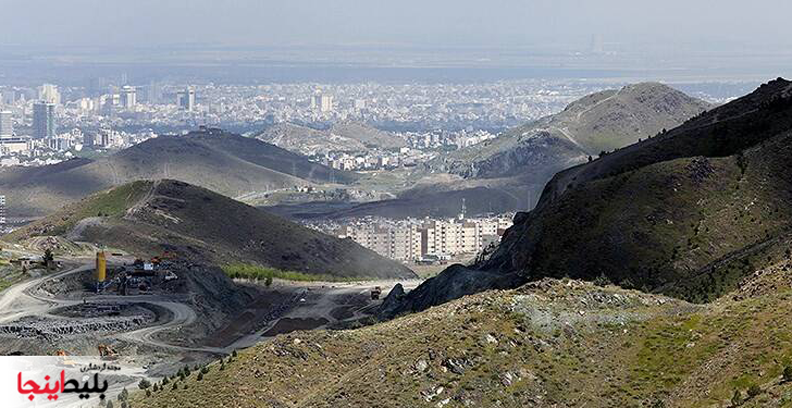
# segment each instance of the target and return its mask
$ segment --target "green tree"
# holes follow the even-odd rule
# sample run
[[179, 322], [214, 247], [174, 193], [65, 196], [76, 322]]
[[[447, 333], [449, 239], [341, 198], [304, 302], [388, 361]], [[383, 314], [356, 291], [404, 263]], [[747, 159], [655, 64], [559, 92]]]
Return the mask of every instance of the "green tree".
[[151, 384], [147, 379], [143, 378], [138, 384], [138, 387], [143, 390], [148, 389], [151, 385]]
[[788, 382], [792, 381], [792, 366], [785, 366], [783, 370], [783, 380], [784, 382]]
[[750, 398], [752, 398], [758, 396], [762, 391], [760, 387], [756, 384], [753, 384], [748, 388], [747, 393]]
[[47, 248], [44, 253], [43, 257], [43, 261], [45, 266], [48, 270], [52, 269], [54, 264], [54, 256], [51, 249]]

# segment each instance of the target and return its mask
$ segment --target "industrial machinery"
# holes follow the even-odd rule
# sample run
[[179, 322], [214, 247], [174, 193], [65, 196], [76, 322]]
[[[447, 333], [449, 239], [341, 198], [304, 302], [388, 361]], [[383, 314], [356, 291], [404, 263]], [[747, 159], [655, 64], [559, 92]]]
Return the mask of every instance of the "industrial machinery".
[[96, 255], [95, 279], [96, 283], [96, 292], [99, 293], [104, 291], [112, 282], [107, 280], [107, 260], [104, 251], [99, 251]]
[[75, 367], [77, 364], [74, 360], [69, 357], [65, 350], [61, 349], [60, 349], [56, 351], [56, 355], [58, 358], [58, 365], [62, 367]]
[[115, 350], [111, 347], [109, 345], [103, 344], [99, 344], [97, 347], [101, 358], [112, 359], [113, 359], [117, 358], [117, 354]]
[[96, 281], [99, 283], [105, 283], [107, 276], [107, 262], [104, 251], [99, 251], [96, 255]]

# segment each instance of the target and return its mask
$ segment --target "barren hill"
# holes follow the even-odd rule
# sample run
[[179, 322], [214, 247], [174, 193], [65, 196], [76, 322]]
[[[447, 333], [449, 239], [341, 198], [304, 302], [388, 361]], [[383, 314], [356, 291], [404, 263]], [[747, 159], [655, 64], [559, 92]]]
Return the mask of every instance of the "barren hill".
[[261, 192], [307, 184], [333, 182], [346, 183], [356, 179], [357, 174], [339, 171], [308, 161], [305, 157], [257, 140], [223, 132], [199, 131], [183, 136], [160, 136], [119, 152], [107, 158], [94, 161], [80, 159], [41, 168], [8, 168], [0, 170], [0, 189], [8, 198], [9, 211], [12, 216], [33, 216], [46, 214], [94, 192], [137, 180], [176, 179], [204, 187], [216, 192], [233, 197], [252, 192]]
[[409, 269], [396, 262], [385, 259], [349, 240], [341, 240], [301, 226], [208, 190], [179, 181], [166, 180], [162, 181], [138, 181], [92, 195], [22, 229], [14, 232], [9, 239], [24, 240], [40, 236], [57, 236], [126, 250], [137, 255], [155, 255], [167, 251], [177, 252], [185, 256], [209, 260], [221, 265], [236, 262], [254, 263], [274, 268], [314, 274], [326, 274], [338, 277], [406, 278], [415, 276]]

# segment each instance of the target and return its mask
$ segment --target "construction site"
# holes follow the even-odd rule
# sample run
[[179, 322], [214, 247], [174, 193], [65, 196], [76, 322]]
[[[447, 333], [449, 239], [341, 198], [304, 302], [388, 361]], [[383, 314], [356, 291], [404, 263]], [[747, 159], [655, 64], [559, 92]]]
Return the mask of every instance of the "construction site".
[[[51, 264], [27, 265], [31, 277], [0, 292], [0, 355], [92, 356], [152, 379], [169, 375], [185, 365], [201, 364], [275, 336], [297, 330], [342, 327], [355, 321], [368, 318], [384, 296], [396, 282], [331, 283], [277, 281], [269, 285], [230, 280], [219, 267], [190, 261], [168, 253], [146, 259], [140, 259], [101, 250], [92, 258], [68, 258], [53, 260]], [[420, 281], [402, 283], [409, 287], [415, 287]]]

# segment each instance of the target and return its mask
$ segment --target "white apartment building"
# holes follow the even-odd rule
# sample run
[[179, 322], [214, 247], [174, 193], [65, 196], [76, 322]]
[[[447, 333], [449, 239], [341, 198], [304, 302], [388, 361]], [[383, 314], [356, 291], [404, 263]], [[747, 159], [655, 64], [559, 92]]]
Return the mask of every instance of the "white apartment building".
[[377, 225], [373, 224], [345, 226], [336, 232], [340, 238], [350, 238], [359, 244], [383, 256], [400, 261], [416, 261], [428, 256], [434, 256], [444, 259], [459, 255], [479, 253], [493, 243], [497, 244], [502, 234], [512, 223], [509, 218], [485, 218], [487, 219], [433, 220], [420, 224]]
[[417, 226], [388, 226], [366, 225], [364, 226], [345, 226], [340, 229], [337, 235], [341, 238], [350, 238], [360, 245], [388, 258], [401, 261], [407, 261], [420, 259], [421, 255], [421, 234]]

